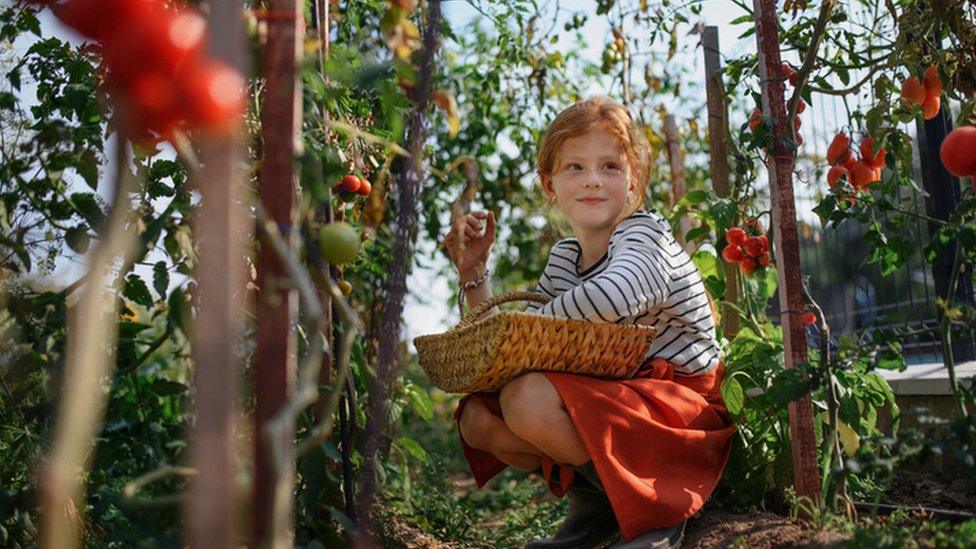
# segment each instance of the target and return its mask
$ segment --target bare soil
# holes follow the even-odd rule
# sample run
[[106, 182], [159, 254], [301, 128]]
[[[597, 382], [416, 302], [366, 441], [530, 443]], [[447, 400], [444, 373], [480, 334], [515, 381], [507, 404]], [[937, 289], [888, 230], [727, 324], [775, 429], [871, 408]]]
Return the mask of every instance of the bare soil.
[[976, 482], [966, 478], [956, 478], [952, 479], [930, 472], [908, 471], [900, 471], [893, 477], [891, 487], [883, 502], [893, 504], [973, 512], [976, 508]]
[[760, 548], [800, 547], [809, 548], [841, 548], [846, 536], [838, 533], [817, 531], [783, 516], [767, 512], [739, 514], [710, 508], [689, 521], [686, 532], [684, 546], [690, 548], [723, 548], [735, 546], [737, 542], [741, 547]]
[[[766, 512], [747, 514], [739, 514], [713, 509], [701, 513], [689, 521], [683, 547], [708, 549], [738, 546], [754, 548], [784, 548], [788, 547], [813, 548], [841, 548], [847, 537], [843, 534], [817, 531], [782, 516]], [[392, 527], [395, 546], [399, 547], [445, 549], [462, 547], [454, 543], [445, 543], [403, 523], [394, 523]]]

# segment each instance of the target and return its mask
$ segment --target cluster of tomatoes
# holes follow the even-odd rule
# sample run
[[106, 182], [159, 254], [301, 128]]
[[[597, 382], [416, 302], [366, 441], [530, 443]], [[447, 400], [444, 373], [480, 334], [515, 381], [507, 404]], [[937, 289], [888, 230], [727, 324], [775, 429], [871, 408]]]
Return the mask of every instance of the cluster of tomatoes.
[[740, 270], [748, 274], [759, 268], [764, 268], [771, 264], [772, 259], [770, 254], [768, 237], [763, 234], [749, 235], [743, 227], [733, 227], [726, 230], [726, 237], [727, 245], [722, 252], [723, 259], [729, 263], [738, 263]]
[[[803, 141], [802, 137], [799, 133], [802, 123], [799, 117], [806, 109], [806, 104], [802, 99], [798, 101], [796, 113], [797, 115], [793, 122], [796, 133], [796, 142], [798, 146], [802, 145]], [[755, 108], [751, 114], [749, 119], [748, 126], [751, 131], [755, 131], [757, 127], [764, 123], [763, 115], [761, 109]], [[789, 64], [783, 63], [781, 69], [783, 74], [787, 79], [791, 85], [795, 87], [797, 82], [797, 73]]]
[[967, 177], [972, 178], [973, 191], [976, 191], [976, 126], [962, 126], [949, 133], [943, 141], [940, 148], [940, 157], [944, 166], [949, 172], [958, 177]]
[[[839, 132], [833, 139], [827, 151], [827, 160], [831, 167], [827, 174], [828, 186], [832, 189], [838, 185], [843, 177], [859, 192], [867, 192], [869, 184], [881, 180], [882, 170], [885, 164], [887, 153], [886, 149], [882, 146], [875, 152], [873, 139], [870, 135], [863, 138], [858, 148], [860, 157], [856, 158], [852, 151], [851, 139], [845, 132]], [[855, 196], [844, 196], [850, 204], [855, 200]]]
[[207, 21], [197, 9], [189, 7], [171, 7], [163, 0], [31, 0], [36, 3], [50, 6], [60, 20], [86, 37], [100, 43], [104, 52], [104, 65], [107, 69], [106, 82], [123, 116], [124, 127], [134, 138], [153, 141], [170, 138], [175, 130], [197, 130], [219, 133], [231, 130], [245, 103], [244, 80], [237, 70], [206, 55]]
[[333, 194], [338, 196], [345, 201], [350, 202], [354, 200], [357, 196], [367, 196], [371, 193], [372, 187], [370, 182], [366, 179], [353, 174], [347, 174], [337, 183], [332, 188]]
[[943, 85], [937, 70], [935, 66], [930, 66], [925, 70], [921, 81], [915, 76], [911, 76], [902, 83], [901, 96], [904, 104], [909, 107], [920, 106], [925, 120], [929, 120], [935, 117], [940, 110]]

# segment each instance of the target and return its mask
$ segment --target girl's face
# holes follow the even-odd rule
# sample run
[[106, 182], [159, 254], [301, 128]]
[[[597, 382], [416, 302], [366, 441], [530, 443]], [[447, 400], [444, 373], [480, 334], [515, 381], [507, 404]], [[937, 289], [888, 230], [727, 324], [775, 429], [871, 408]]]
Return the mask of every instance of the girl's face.
[[584, 134], [566, 140], [558, 151], [552, 176], [542, 176], [542, 185], [550, 200], [554, 199], [568, 219], [576, 232], [599, 230], [613, 227], [623, 216], [629, 206], [628, 197], [632, 200], [635, 187], [631, 179], [630, 165], [623, 147], [615, 137], [603, 130], [595, 129]]

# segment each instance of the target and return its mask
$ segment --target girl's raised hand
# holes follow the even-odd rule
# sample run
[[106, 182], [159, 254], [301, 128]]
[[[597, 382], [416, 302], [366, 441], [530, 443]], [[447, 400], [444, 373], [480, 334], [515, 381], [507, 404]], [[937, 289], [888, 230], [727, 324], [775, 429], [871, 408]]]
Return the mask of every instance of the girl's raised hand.
[[489, 211], [481, 211], [467, 214], [457, 223], [453, 226], [444, 239], [444, 245], [447, 249], [451, 259], [459, 271], [463, 280], [474, 278], [480, 275], [487, 263], [491, 248], [495, 240], [495, 219], [493, 213]]

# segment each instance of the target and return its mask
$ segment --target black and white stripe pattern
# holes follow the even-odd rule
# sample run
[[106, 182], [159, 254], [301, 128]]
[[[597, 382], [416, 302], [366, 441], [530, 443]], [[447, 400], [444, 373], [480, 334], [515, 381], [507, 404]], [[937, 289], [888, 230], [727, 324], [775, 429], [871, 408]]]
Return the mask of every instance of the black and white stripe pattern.
[[674, 238], [667, 221], [656, 212], [639, 211], [620, 222], [612, 235], [607, 251], [601, 259], [584, 271], [580, 271], [581, 247], [575, 238], [562, 239], [554, 245], [536, 291], [553, 297], [552, 301], [544, 306], [530, 302], [526, 312], [579, 319], [593, 322], [652, 325], [659, 333], [648, 350], [647, 357], [663, 357], [675, 365], [677, 375], [699, 375], [711, 371], [720, 361], [720, 348], [716, 338], [714, 321], [700, 274], [688, 255]]

